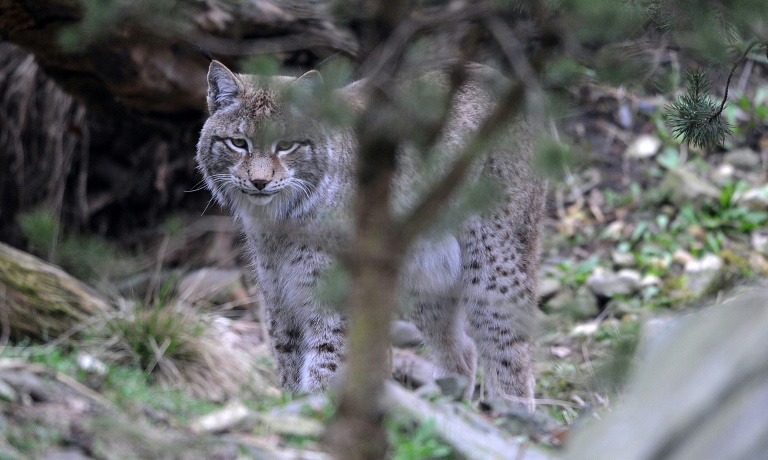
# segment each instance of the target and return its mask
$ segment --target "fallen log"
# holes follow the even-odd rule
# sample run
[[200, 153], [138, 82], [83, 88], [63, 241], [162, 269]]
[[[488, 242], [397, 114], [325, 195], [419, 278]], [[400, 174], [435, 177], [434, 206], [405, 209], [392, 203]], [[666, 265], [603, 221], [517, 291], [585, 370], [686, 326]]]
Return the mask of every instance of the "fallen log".
[[61, 336], [98, 317], [113, 311], [114, 307], [93, 289], [56, 266], [50, 264], [36, 257], [0, 242], [0, 323], [2, 327], [2, 336], [5, 340], [10, 336], [18, 339], [26, 337], [44, 340]]

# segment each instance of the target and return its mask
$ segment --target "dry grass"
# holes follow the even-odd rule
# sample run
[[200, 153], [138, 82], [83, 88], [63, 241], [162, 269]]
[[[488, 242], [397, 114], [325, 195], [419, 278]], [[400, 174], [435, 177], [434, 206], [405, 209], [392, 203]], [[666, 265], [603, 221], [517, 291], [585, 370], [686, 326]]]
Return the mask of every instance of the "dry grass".
[[247, 338], [241, 337], [233, 327], [233, 322], [201, 311], [190, 305], [180, 302], [169, 305], [143, 306], [137, 303], [124, 303], [120, 313], [110, 318], [99, 326], [88, 346], [98, 356], [105, 361], [136, 366], [151, 374], [160, 384], [189, 391], [193, 396], [219, 401], [245, 394], [261, 397], [277, 397], [280, 393], [274, 385], [274, 374], [264, 362], [269, 353], [266, 343], [255, 346]]

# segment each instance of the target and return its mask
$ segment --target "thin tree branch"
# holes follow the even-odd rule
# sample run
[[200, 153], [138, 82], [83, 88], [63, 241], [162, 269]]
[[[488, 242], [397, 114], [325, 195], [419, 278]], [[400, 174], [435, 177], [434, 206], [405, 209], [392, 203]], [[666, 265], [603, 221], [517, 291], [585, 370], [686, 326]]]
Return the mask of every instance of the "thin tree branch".
[[403, 220], [399, 227], [400, 241], [410, 243], [416, 235], [429, 225], [437, 216], [454, 191], [462, 184], [473, 161], [481, 152], [485, 151], [500, 128], [514, 115], [520, 111], [524, 94], [524, 86], [516, 82], [502, 98], [496, 108], [484, 121], [473, 138], [464, 148], [450, 169], [423, 199], [412, 210]]
[[754, 46], [760, 44], [759, 40], [755, 39], [750, 43], [733, 65], [728, 77], [725, 88], [725, 93], [718, 111], [711, 115], [708, 121], [711, 121], [722, 114], [726, 104], [731, 80], [737, 68], [740, 64], [745, 58]]

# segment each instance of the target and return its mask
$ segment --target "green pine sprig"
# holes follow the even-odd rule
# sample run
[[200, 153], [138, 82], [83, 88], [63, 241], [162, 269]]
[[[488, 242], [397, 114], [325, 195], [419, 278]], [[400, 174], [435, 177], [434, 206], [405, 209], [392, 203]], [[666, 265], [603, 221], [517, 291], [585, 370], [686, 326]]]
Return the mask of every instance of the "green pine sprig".
[[671, 127], [674, 136], [682, 139], [682, 141], [699, 147], [704, 147], [722, 144], [726, 135], [730, 134], [732, 128], [722, 117], [722, 105], [708, 96], [709, 86], [709, 80], [704, 72], [697, 70], [688, 73], [686, 77], [687, 85], [686, 92], [679, 97], [676, 101], [667, 107], [667, 121]]

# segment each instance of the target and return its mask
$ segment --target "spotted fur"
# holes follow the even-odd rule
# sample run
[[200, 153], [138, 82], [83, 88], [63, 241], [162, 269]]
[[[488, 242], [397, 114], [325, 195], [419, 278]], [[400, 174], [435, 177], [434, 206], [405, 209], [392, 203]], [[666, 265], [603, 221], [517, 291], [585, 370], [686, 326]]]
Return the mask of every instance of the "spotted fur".
[[[341, 365], [345, 352], [345, 320], [334, 306], [324, 305], [316, 295], [317, 283], [348, 239], [350, 201], [355, 192], [353, 177], [356, 143], [352, 128], [326, 127], [283, 98], [295, 88], [310, 92], [320, 75], [313, 71], [299, 78], [277, 77], [265, 81], [249, 75], [235, 75], [218, 62], [212, 62], [209, 74], [209, 117], [201, 133], [197, 155], [199, 167], [216, 200], [231, 211], [242, 226], [256, 277], [264, 293], [268, 328], [281, 385], [293, 391], [316, 391], [325, 387]], [[532, 132], [525, 122], [518, 121], [472, 169], [469, 183], [483, 177], [497, 181], [504, 190], [504, 200], [490, 211], [470, 215], [458, 231], [427, 236], [415, 244], [401, 278], [402, 291], [413, 299], [412, 316], [433, 353], [437, 375], [460, 374], [470, 381], [467, 397], [472, 395], [477, 358], [484, 368], [489, 396], [502, 396], [532, 409], [533, 390], [531, 325], [537, 300], [536, 276], [539, 232], [545, 188], [530, 166]], [[397, 212], [408, 211], [425, 187], [448, 168], [455, 155], [494, 106], [494, 97], [486, 82], [502, 78], [486, 67], [472, 65], [467, 68], [474, 77], [456, 94], [452, 113], [440, 140], [441, 161], [426, 174], [422, 158], [405, 149], [399, 158], [399, 172], [393, 187], [396, 202], [389, 204]], [[357, 110], [365, 106], [359, 95], [360, 82], [338, 90], [335, 94]], [[425, 76], [423, 80], [446, 87], [445, 75], [437, 72]]]

